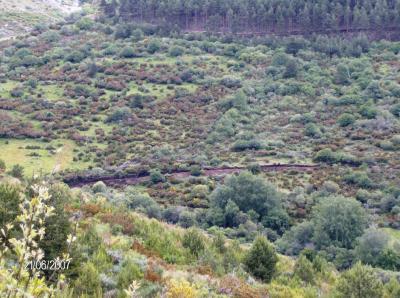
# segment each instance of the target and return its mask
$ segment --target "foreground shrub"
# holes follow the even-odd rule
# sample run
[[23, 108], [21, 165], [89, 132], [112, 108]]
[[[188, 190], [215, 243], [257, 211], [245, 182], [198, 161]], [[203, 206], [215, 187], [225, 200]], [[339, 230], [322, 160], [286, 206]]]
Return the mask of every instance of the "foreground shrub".
[[383, 292], [382, 283], [376, 275], [372, 268], [368, 266], [363, 266], [359, 261], [354, 267], [343, 273], [339, 279], [335, 289], [338, 297], [367, 298], [373, 298], [382, 297]]
[[187, 230], [183, 238], [182, 243], [183, 247], [189, 249], [190, 253], [196, 257], [197, 258], [201, 252], [203, 252], [205, 248], [205, 241], [204, 237], [199, 230], [192, 228], [188, 230]]
[[198, 297], [198, 292], [196, 288], [194, 287], [188, 282], [184, 280], [179, 281], [175, 280], [171, 280], [169, 283], [168, 290], [166, 294], [168, 298], [194, 298]]

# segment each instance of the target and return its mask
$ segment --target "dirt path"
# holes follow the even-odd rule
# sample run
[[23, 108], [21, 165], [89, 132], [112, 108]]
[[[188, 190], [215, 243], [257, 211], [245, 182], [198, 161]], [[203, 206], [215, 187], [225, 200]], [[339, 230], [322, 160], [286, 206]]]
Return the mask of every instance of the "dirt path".
[[[106, 185], [118, 187], [119, 186], [134, 185], [149, 181], [151, 177], [147, 174], [139, 175], [128, 175], [121, 177], [110, 176], [94, 177], [76, 177], [72, 179], [66, 179], [63, 181], [71, 187], [81, 187], [87, 185], [91, 185], [102, 180]], [[259, 166], [263, 172], [292, 170], [301, 172], [313, 170], [319, 167], [318, 165], [310, 164], [268, 164]], [[220, 168], [207, 168], [203, 169], [203, 175], [210, 177], [224, 176], [230, 174], [238, 173], [248, 169], [245, 167], [224, 167]], [[165, 176], [177, 179], [184, 179], [190, 177], [191, 175], [190, 171], [174, 171], [170, 173], [165, 173]]]

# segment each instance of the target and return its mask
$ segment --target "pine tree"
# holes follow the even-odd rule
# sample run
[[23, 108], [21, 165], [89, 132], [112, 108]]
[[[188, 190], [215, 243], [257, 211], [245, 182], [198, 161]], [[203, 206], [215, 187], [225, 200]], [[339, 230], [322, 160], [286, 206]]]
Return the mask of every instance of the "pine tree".
[[272, 278], [276, 271], [276, 263], [278, 262], [278, 258], [274, 248], [268, 241], [265, 237], [259, 235], [254, 241], [250, 250], [246, 255], [244, 263], [248, 271], [255, 277], [260, 279], [265, 282], [270, 282]]

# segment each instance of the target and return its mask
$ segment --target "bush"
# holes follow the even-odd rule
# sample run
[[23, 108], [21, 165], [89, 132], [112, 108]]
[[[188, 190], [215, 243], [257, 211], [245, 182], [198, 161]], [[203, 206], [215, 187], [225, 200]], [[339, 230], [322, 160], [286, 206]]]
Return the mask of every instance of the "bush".
[[171, 47], [169, 51], [169, 55], [172, 57], [177, 57], [183, 55], [184, 51], [184, 49], [182, 47], [178, 46], [174, 46], [172, 47]]
[[341, 297], [366, 298], [373, 298], [382, 297], [383, 292], [382, 289], [382, 284], [381, 282], [371, 267], [367, 266], [364, 266], [359, 262], [352, 268], [342, 274], [339, 279], [335, 288], [335, 292]]
[[319, 137], [321, 134], [321, 132], [319, 128], [316, 124], [312, 123], [307, 123], [305, 127], [305, 128], [304, 132], [306, 136], [311, 137]]
[[353, 184], [363, 188], [370, 188], [373, 186], [373, 182], [372, 181], [365, 172], [355, 171], [356, 172], [352, 172], [344, 176], [343, 179], [346, 183], [351, 184]]
[[131, 47], [127, 46], [128, 47], [124, 47], [119, 54], [120, 57], [125, 58], [132, 58], [136, 56], [135, 54], [135, 50]]
[[0, 171], [5, 171], [6, 169], [6, 165], [4, 160], [2, 159], [0, 159]]
[[76, 23], [76, 26], [81, 30], [87, 30], [91, 29], [94, 25], [94, 21], [89, 18], [85, 17], [86, 18], [83, 18]]
[[92, 191], [95, 193], [105, 193], [107, 191], [107, 187], [104, 182], [100, 181], [96, 182], [92, 187]]
[[157, 40], [151, 40], [147, 46], [147, 51], [149, 54], [153, 54], [158, 51], [160, 50], [161, 46], [160, 42]]
[[242, 86], [241, 80], [239, 78], [231, 76], [224, 76], [221, 80], [221, 84], [225, 86], [225, 87], [232, 88], [238, 88]]
[[352, 115], [348, 113], [345, 113], [339, 116], [337, 123], [342, 127], [346, 127], [353, 124], [355, 121], [355, 117]]
[[137, 264], [136, 264], [131, 260], [127, 259], [129, 260], [125, 260], [123, 264], [121, 269], [118, 274], [117, 279], [118, 288], [122, 290], [128, 288], [132, 281], [135, 280], [143, 278], [144, 274], [143, 273]]
[[276, 263], [278, 262], [278, 258], [276, 253], [273, 247], [264, 236], [258, 236], [254, 241], [251, 248], [245, 257], [244, 262], [247, 271], [255, 277], [260, 279], [265, 282], [270, 282], [274, 275], [276, 271]]
[[337, 158], [335, 153], [329, 148], [325, 148], [317, 152], [317, 153], [314, 158], [314, 161], [319, 162], [324, 162], [332, 164], [333, 163], [337, 162]]
[[196, 225], [197, 222], [196, 221], [195, 215], [191, 212], [187, 211], [184, 211], [179, 214], [179, 225], [185, 228], [188, 228]]
[[312, 284], [314, 283], [314, 279], [316, 274], [312, 264], [307, 258], [305, 255], [301, 255], [297, 261], [294, 268], [294, 275], [298, 277], [304, 282], [308, 284]]
[[165, 182], [166, 180], [164, 175], [157, 169], [155, 169], [150, 171], [150, 179], [152, 183], [157, 184], [155, 183]]
[[131, 115], [131, 111], [128, 107], [124, 107], [122, 108], [118, 108], [113, 111], [112, 114], [107, 117], [106, 122], [115, 122], [122, 121], [128, 119]]
[[85, 59], [85, 55], [84, 53], [80, 51], [75, 50], [70, 53], [70, 54], [66, 56], [65, 61], [73, 63], [78, 63]]
[[75, 286], [74, 291], [75, 295], [79, 296], [83, 295], [94, 296], [98, 295], [101, 290], [101, 283], [98, 271], [97, 270], [93, 263], [88, 262], [88, 263], [83, 264], [79, 271], [79, 275], [77, 279], [74, 284]]
[[132, 30], [130, 26], [125, 24], [121, 24], [123, 25], [117, 25], [115, 32], [115, 38], [119, 39], [123, 39], [127, 38], [131, 36]]
[[236, 152], [239, 152], [247, 150], [260, 150], [262, 147], [261, 143], [259, 141], [255, 140], [239, 140], [235, 142], [232, 147], [232, 150]]
[[10, 171], [9, 174], [14, 177], [20, 179], [22, 179], [24, 175], [24, 169], [21, 165], [17, 164], [13, 166]]
[[369, 105], [364, 105], [360, 107], [359, 113], [363, 116], [368, 119], [372, 119], [376, 118], [376, 117], [378, 113], [376, 108]]
[[205, 248], [205, 239], [204, 237], [198, 229], [192, 228], [185, 232], [182, 242], [183, 247], [187, 248], [193, 256], [194, 255], [197, 259], [204, 250]]
[[397, 104], [393, 106], [390, 110], [393, 115], [397, 117], [400, 117], [400, 104]]
[[278, 239], [276, 243], [279, 251], [285, 254], [290, 255], [296, 255], [300, 253], [306, 246], [309, 242], [310, 244], [313, 233], [314, 228], [312, 222], [306, 221], [302, 223], [292, 227], [289, 231], [286, 231], [282, 238]]

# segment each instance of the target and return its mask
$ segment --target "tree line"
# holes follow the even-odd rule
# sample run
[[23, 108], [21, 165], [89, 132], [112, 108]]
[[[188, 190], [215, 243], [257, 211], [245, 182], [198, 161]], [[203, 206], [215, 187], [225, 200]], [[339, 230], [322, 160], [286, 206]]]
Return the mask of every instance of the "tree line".
[[203, 31], [237, 33], [283, 33], [300, 34], [312, 32], [323, 33], [340, 31], [344, 32], [365, 31], [382, 32], [388, 30], [398, 30], [400, 21], [400, 0], [384, 0], [380, 1], [370, 0], [272, 0], [163, 0], [159, 1], [149, 0], [101, 0], [101, 6], [106, 16], [119, 18], [126, 21], [145, 22], [161, 25], [167, 24], [186, 31]]

